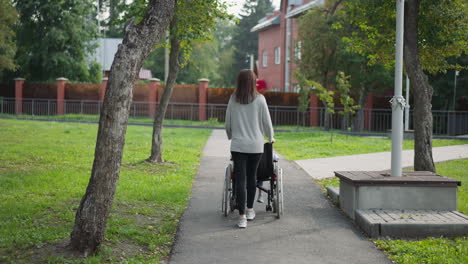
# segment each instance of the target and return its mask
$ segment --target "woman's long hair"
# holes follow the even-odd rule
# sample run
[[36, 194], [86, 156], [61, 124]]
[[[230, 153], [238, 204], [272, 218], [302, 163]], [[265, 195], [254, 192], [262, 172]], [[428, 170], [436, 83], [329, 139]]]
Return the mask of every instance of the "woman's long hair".
[[248, 104], [252, 102], [255, 98], [258, 93], [256, 89], [256, 77], [255, 73], [251, 70], [247, 69], [244, 69], [239, 72], [237, 79], [237, 83], [235, 92], [235, 96], [236, 102], [240, 103], [241, 104]]

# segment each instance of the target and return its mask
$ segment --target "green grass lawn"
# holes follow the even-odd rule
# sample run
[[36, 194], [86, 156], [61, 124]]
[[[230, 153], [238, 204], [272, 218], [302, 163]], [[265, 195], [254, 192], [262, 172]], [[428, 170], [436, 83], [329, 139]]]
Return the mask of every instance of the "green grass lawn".
[[165, 165], [154, 165], [143, 162], [149, 155], [151, 144], [151, 127], [128, 126], [127, 136], [120, 176], [113, 206], [107, 226], [106, 239], [98, 255], [84, 260], [57, 253], [60, 246], [67, 242], [73, 225], [75, 213], [88, 182], [92, 166], [97, 129], [96, 124], [84, 124], [7, 120], [0, 120], [0, 263], [102, 263], [127, 263], [158, 262], [167, 258], [174, 240], [178, 222], [189, 199], [192, 181], [197, 170], [202, 149], [210, 133], [210, 130], [194, 129], [163, 129]]
[[[50, 116], [44, 115], [28, 115], [0, 114], [0, 117], [6, 118], [19, 119], [42, 119], [62, 121], [74, 121], [91, 122], [95, 122], [99, 121], [99, 115], [72, 114], [68, 114], [59, 116], [55, 115]], [[206, 121], [187, 120], [165, 119], [163, 125], [184, 126], [207, 127], [222, 128], [224, 127], [224, 122], [219, 122], [215, 117]], [[317, 127], [289, 126], [275, 126], [275, 129], [285, 130], [292, 131], [320, 131], [321, 128]], [[154, 120], [153, 118], [142, 116], [138, 117], [130, 116], [129, 119], [129, 123], [138, 124], [152, 124]]]
[[[391, 140], [386, 138], [375, 138], [350, 136], [339, 134], [331, 134], [327, 132], [314, 131], [316, 132], [300, 132], [278, 133], [275, 134], [276, 141], [275, 146], [275, 150], [289, 160], [296, 160], [320, 158], [370, 153], [391, 151]], [[433, 147], [464, 144], [468, 144], [467, 140], [457, 140], [433, 139]], [[414, 140], [404, 140], [403, 149], [414, 149]]]
[[[446, 238], [431, 238], [419, 240], [377, 240], [373, 241], [394, 261], [401, 264], [408, 264], [419, 263], [432, 264], [451, 263], [455, 264], [462, 263], [468, 263], [468, 237]], [[468, 159], [436, 163], [436, 169], [438, 174], [463, 181], [458, 190], [458, 211], [468, 215]], [[322, 186], [339, 186], [339, 182], [338, 178], [332, 178], [315, 181]]]
[[[62, 121], [75, 121], [92, 122], [96, 122], [100, 120], [98, 115], [72, 114], [60, 115], [61, 116], [54, 115], [50, 116], [44, 115], [18, 115], [4, 114], [0, 114], [0, 117], [11, 118], [37, 119], [44, 119]], [[205, 121], [177, 120], [165, 119], [163, 123], [166, 125], [189, 126], [195, 126], [218, 127], [224, 127], [224, 123], [220, 123], [215, 119]], [[142, 124], [153, 124], [154, 119], [150, 117], [137, 117], [129, 116], [129, 123]]]

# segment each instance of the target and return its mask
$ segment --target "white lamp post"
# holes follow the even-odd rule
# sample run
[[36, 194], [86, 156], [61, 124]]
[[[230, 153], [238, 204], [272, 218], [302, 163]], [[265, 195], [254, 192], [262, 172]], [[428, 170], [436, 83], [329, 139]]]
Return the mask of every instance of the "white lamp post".
[[406, 96], [405, 115], [405, 119], [404, 123], [405, 131], [408, 131], [409, 129], [409, 122], [410, 118], [409, 113], [410, 108], [409, 101], [409, 96], [410, 82], [408, 76], [406, 76]]
[[453, 111], [457, 110], [456, 109], [456, 92], [457, 78], [458, 74], [459, 76], [459, 71], [456, 70], [455, 72], [454, 85], [453, 100]]
[[395, 85], [394, 96], [391, 100], [392, 108], [392, 141], [391, 164], [391, 177], [401, 177], [402, 175], [401, 159], [403, 138], [403, 111], [405, 107], [405, 100], [402, 94], [402, 85], [403, 63], [403, 44], [404, 22], [404, 0], [397, 0], [396, 25], [396, 44], [395, 67]]

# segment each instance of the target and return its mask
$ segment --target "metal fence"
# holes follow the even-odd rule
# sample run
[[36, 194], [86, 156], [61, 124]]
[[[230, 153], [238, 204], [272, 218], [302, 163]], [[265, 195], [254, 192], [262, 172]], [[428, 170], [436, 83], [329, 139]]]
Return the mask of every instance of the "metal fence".
[[[333, 114], [327, 113], [325, 108], [310, 108], [305, 112], [301, 112], [296, 106], [269, 106], [272, 121], [274, 126], [298, 126], [311, 127], [311, 115], [315, 115], [316, 119], [314, 126], [335, 129], [370, 132], [388, 132], [391, 128], [391, 109], [362, 109], [352, 116], [345, 116], [339, 113], [343, 109], [335, 108]], [[54, 99], [22, 99], [21, 103], [17, 104], [14, 98], [0, 98], [0, 115], [16, 115], [19, 107], [24, 117], [32, 118], [97, 120], [103, 102], [98, 101], [76, 100], [63, 100], [63, 116], [57, 116], [58, 108], [58, 102]], [[203, 105], [191, 103], [169, 103], [166, 113], [165, 118], [173, 120], [190, 120], [195, 121], [199, 120], [199, 107], [206, 108], [206, 116], [208, 120], [215, 120], [219, 122], [224, 122], [227, 105], [223, 104], [209, 104]], [[433, 110], [433, 132], [437, 135], [453, 135], [468, 134], [468, 111], [447, 111]], [[130, 117], [149, 117], [156, 111], [158, 104], [145, 102], [133, 102], [130, 109]], [[410, 129], [413, 129], [413, 111], [410, 110]]]

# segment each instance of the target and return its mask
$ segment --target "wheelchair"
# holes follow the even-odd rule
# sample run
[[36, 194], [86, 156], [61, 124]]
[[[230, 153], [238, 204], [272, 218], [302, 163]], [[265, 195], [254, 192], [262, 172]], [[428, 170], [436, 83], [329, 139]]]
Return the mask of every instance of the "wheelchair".
[[[277, 156], [273, 151], [272, 143], [264, 143], [264, 151], [257, 170], [257, 186], [258, 190], [267, 193], [266, 211], [269, 211], [275, 214], [278, 219], [283, 215], [283, 178], [282, 180], [283, 170], [279, 165]], [[221, 206], [224, 216], [228, 216], [232, 212], [237, 209], [236, 200], [236, 188], [234, 172], [234, 164], [231, 157], [231, 160], [226, 167], [223, 187], [222, 200], [222, 206]], [[269, 182], [269, 188], [263, 188], [264, 184], [259, 184], [259, 182]]]

